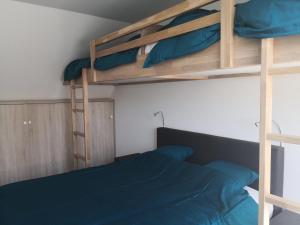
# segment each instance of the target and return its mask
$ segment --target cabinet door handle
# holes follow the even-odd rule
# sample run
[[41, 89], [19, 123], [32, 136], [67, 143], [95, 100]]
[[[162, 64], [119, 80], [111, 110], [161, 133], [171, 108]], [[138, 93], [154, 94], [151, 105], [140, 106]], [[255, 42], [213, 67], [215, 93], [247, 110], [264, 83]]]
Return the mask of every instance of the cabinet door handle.
[[31, 125], [32, 123], [32, 121], [28, 121], [28, 124]]
[[25, 124], [23, 125], [27, 125], [27, 121], [22, 122]]
[[115, 117], [112, 115], [110, 115], [109, 118], [112, 119]]

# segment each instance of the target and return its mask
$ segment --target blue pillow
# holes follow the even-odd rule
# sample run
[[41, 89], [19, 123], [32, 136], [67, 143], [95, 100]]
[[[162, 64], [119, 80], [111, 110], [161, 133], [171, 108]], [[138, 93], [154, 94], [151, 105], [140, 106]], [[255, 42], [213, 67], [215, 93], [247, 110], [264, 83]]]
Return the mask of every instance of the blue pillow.
[[170, 145], [168, 146], [164, 146], [157, 149], [153, 152], [156, 152], [180, 161], [183, 161], [190, 157], [193, 153], [193, 152], [192, 148], [186, 146], [174, 145]]
[[256, 38], [267, 38], [285, 36], [291, 35], [300, 34], [300, 19], [299, 15], [300, 9], [300, 0], [252, 0], [242, 4], [237, 5], [236, 9], [235, 24], [235, 32], [239, 35], [243, 37]]
[[[210, 26], [191, 32], [175, 37], [160, 41], [152, 50], [149, 54], [144, 64], [144, 69], [167, 60], [174, 59], [194, 53], [205, 49], [212, 45], [220, 40], [220, 24]], [[197, 9], [182, 15], [173, 20], [170, 24], [163, 28], [166, 29], [200, 18], [216, 12], [217, 11], [212, 11], [200, 9]]]
[[235, 190], [242, 189], [246, 186], [250, 185], [258, 179], [258, 174], [255, 172], [245, 167], [239, 165], [224, 161], [213, 161], [205, 166], [215, 170], [216, 170], [222, 173], [227, 176], [232, 178], [236, 181], [235, 184]]
[[[136, 48], [128, 50], [121, 52], [120, 52], [110, 55], [98, 58], [95, 61], [94, 66], [97, 70], [101, 70], [103, 71], [107, 70], [112, 69], [119, 66], [136, 62], [137, 55], [139, 50], [139, 48]], [[140, 35], [137, 35], [133, 37], [128, 40], [130, 41], [134, 40], [140, 37]]]
[[72, 61], [66, 68], [64, 74], [64, 80], [66, 81], [75, 80], [81, 77], [82, 73], [82, 69], [87, 68], [91, 68], [91, 63], [90, 58], [83, 58], [85, 59], [80, 59]]

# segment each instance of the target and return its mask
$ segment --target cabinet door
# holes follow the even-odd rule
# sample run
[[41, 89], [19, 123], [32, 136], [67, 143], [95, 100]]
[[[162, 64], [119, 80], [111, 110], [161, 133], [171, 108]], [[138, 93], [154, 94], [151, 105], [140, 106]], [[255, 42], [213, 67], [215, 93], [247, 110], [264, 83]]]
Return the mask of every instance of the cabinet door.
[[115, 157], [115, 150], [114, 127], [114, 102], [91, 102], [89, 106], [90, 108], [90, 123], [91, 131], [92, 153], [92, 162], [94, 166], [102, 165], [110, 163], [114, 161]]
[[26, 159], [27, 140], [28, 136], [27, 135], [28, 126], [26, 123], [26, 114], [27, 110], [25, 105], [0, 105], [0, 185], [2, 185], [26, 179], [28, 178], [28, 174], [25, 168], [26, 164], [25, 157]]
[[31, 178], [46, 176], [66, 172], [71, 170], [73, 165], [71, 143], [71, 128], [70, 119], [71, 115], [70, 108], [70, 104], [62, 103], [58, 103], [56, 104], [36, 104], [28, 105], [28, 113], [30, 142], [30, 146], [28, 149], [27, 160], [31, 174]]

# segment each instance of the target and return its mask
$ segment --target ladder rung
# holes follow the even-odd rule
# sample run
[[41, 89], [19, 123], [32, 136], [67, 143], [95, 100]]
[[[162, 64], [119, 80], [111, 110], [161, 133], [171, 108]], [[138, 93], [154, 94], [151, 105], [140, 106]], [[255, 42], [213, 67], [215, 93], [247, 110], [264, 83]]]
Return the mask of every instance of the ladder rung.
[[81, 159], [80, 160], [86, 161], [86, 157], [80, 154], [76, 154], [73, 156], [77, 159]]
[[75, 89], [79, 89], [83, 88], [83, 85], [73, 85], [72, 88]]
[[300, 137], [288, 135], [274, 134], [268, 134], [268, 136], [267, 136], [269, 140], [283, 142], [283, 143], [294, 144], [300, 145]]
[[270, 195], [265, 197], [266, 202], [274, 205], [283, 209], [289, 210], [289, 211], [300, 214], [300, 204], [298, 203], [283, 199], [283, 198], [274, 195]]
[[86, 137], [85, 136], [85, 134], [81, 132], [75, 131], [72, 133], [76, 136]]
[[76, 113], [84, 113], [84, 110], [82, 109], [73, 109], [73, 112]]

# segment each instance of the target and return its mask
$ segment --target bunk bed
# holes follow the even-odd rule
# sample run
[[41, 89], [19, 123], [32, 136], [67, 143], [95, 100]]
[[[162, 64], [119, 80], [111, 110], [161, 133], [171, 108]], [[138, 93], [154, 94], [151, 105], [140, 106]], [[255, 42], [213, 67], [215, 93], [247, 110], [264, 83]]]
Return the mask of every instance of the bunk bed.
[[[259, 225], [269, 225], [268, 203], [300, 214], [300, 204], [276, 196], [282, 194], [277, 191], [271, 193], [271, 166], [272, 158], [279, 154], [275, 151], [271, 157], [272, 141], [278, 141], [295, 144], [300, 144], [300, 137], [272, 134], [272, 75], [300, 74], [300, 37], [295, 35], [300, 34], [299, 24], [294, 26], [299, 22], [295, 16], [299, 7], [288, 17], [295, 23], [282, 24], [288, 28], [274, 33], [272, 29], [263, 30], [261, 26], [245, 29], [247, 24], [253, 15], [247, 15], [245, 21], [243, 11], [256, 10], [257, 14], [264, 19], [265, 7], [285, 7], [292, 3], [300, 5], [295, 1], [264, 0], [268, 3], [260, 8], [261, 0], [253, 0], [237, 7], [236, 15], [235, 17], [234, 0], [221, 0], [221, 11], [197, 11], [205, 15], [174, 25], [161, 28], [161, 22], [183, 16], [211, 3], [216, 0], [187, 0], [175, 6], [99, 39], [90, 42], [90, 58], [73, 62], [76, 69], [73, 77], [68, 74], [65, 84], [71, 86], [74, 147], [74, 163], [76, 169], [79, 160], [84, 160], [86, 168], [90, 166], [90, 143], [88, 108], [88, 85], [115, 85], [166, 82], [254, 76], [260, 76], [261, 82], [261, 111], [260, 134], [259, 169], [259, 187], [260, 193], [259, 216]], [[173, 59], [167, 57], [158, 64], [148, 67], [149, 57], [159, 45], [171, 40], [208, 29], [215, 34], [214, 39], [207, 45], [180, 57], [176, 54]], [[98, 212], [94, 211], [100, 203], [95, 201], [88, 201], [95, 205], [86, 205], [87, 201], [80, 201], [86, 206], [88, 210], [81, 211], [73, 205], [68, 212], [56, 210], [58, 214], [54, 217], [44, 212], [48, 220], [57, 223], [60, 218], [60, 224], [79, 224], [81, 218], [90, 219], [92, 225]], [[115, 167], [121, 167], [117, 171], [127, 171], [119, 164], [115, 164], [105, 167], [88, 169], [63, 176], [55, 177], [47, 181], [54, 187], [65, 179], [70, 179], [71, 184], [78, 185], [79, 180], [74, 179], [84, 174], [89, 178], [93, 178], [94, 170], [102, 172], [106, 170], [113, 172]], [[77, 187], [74, 191], [61, 198], [69, 198], [68, 205], [75, 196], [81, 200], [92, 199], [83, 190], [94, 191], [99, 185], [94, 186], [96, 179], [86, 180], [86, 185]], [[47, 185], [44, 179], [5, 187], [0, 192], [1, 199], [7, 198], [7, 194], [19, 189], [23, 184], [28, 192], [33, 187]], [[184, 212], [184, 208], [175, 209], [171, 207], [165, 211], [150, 207], [150, 213], [143, 217], [138, 218], [146, 224], [154, 224], [153, 219], [162, 218], [162, 212], [180, 213]], [[76, 131], [76, 113], [84, 113], [84, 132]], [[83, 88], [83, 108], [78, 108], [76, 101], [76, 88]], [[121, 61], [117, 67], [102, 65], [98, 67], [104, 61], [113, 62], [117, 61], [125, 55], [127, 60], [130, 55], [132, 61]], [[84, 155], [77, 154], [76, 138], [84, 138]], [[128, 41], [105, 49], [105, 45], [125, 36], [130, 36]], [[14, 217], [14, 212], [10, 210], [6, 213], [12, 213], [10, 218], [6, 217], [8, 225], [11, 218], [16, 224], [24, 224], [24, 220]], [[132, 218], [127, 217], [128, 221], [118, 221], [110, 224], [134, 224]], [[33, 221], [40, 222], [43, 218], [35, 217], [30, 210], [28, 215]], [[107, 207], [102, 206], [104, 211], [109, 208], [110, 199], [104, 195], [98, 198], [106, 198]], [[50, 206], [57, 205], [53, 201], [60, 196], [48, 197], [47, 201], [51, 202]], [[37, 199], [38, 206], [43, 206], [43, 199]], [[215, 156], [209, 159], [220, 159], [220, 155], [215, 152]], [[235, 153], [238, 159], [244, 158], [242, 154]], [[182, 214], [181, 218], [187, 218], [188, 223], [191, 215], [186, 216]], [[177, 163], [162, 160], [161, 164]], [[30, 197], [15, 195], [26, 199], [30, 203]], [[274, 28], [281, 22], [280, 19], [275, 21]], [[75, 222], [65, 216], [75, 216]], [[16, 209], [21, 213], [25, 206]], [[146, 46], [150, 44], [156, 44], [155, 48]], [[240, 35], [245, 37], [234, 35], [234, 30]], [[244, 160], [242, 165], [249, 166]], [[126, 182], [118, 185], [129, 185]], [[150, 216], [155, 212], [156, 217]], [[210, 203], [218, 205], [216, 201]], [[1, 212], [7, 210], [5, 206]], [[126, 213], [120, 210], [119, 214]], [[258, 38], [255, 33], [262, 36]], [[295, 32], [289, 32], [292, 28]], [[63, 190], [69, 190], [70, 186]], [[42, 196], [44, 192], [38, 192]], [[123, 208], [129, 208], [130, 204]], [[172, 220], [170, 224], [176, 224]], [[268, 18], [273, 18], [269, 14]], [[105, 176], [108, 181], [109, 176]], [[82, 196], [77, 196], [78, 192]], [[217, 213], [211, 211], [213, 215]]]
[[[244, 28], [242, 14], [249, 9], [253, 10], [250, 5], [245, 10], [243, 5], [238, 6], [238, 15], [234, 18], [234, 6], [231, 0], [222, 2], [220, 12], [214, 11], [199, 12], [197, 17], [192, 15], [198, 8], [216, 1], [210, 0], [202, 0], [198, 1], [186, 1], [162, 12], [99, 39], [91, 41], [90, 48], [91, 55], [89, 60], [80, 61], [86, 69], [89, 83], [101, 85], [106, 84], [113, 85], [164, 82], [188, 80], [200, 80], [221, 78], [254, 76], [260, 74], [261, 68], [261, 42], [259, 38], [270, 35], [272, 31], [278, 29], [275, 24], [273, 29], [263, 31], [260, 27], [251, 32]], [[290, 74], [298, 71], [297, 64], [300, 58], [300, 42], [298, 36], [292, 36], [292, 32], [277, 31], [274, 35], [283, 36], [274, 40], [274, 65], [272, 69], [272, 74], [282, 74], [288, 66]], [[128, 41], [109, 48], [100, 48], [106, 44], [134, 33], [135, 37]], [[186, 43], [189, 38], [202, 40], [192, 44], [201, 45], [198, 49], [187, 45], [185, 49], [172, 48], [172, 42], [178, 45]], [[165, 26], [161, 29], [160, 23], [174, 17], [182, 21]], [[155, 58], [155, 56], [162, 57], [159, 64], [149, 63], [149, 57]], [[168, 59], [163, 53], [167, 51], [174, 51], [178, 52]], [[155, 49], [157, 53], [153, 53], [153, 46], [148, 46], [158, 43], [162, 47]], [[110, 63], [119, 60], [124, 61], [113, 66]], [[180, 51], [187, 52], [180, 57]], [[73, 76], [66, 76], [68, 81]], [[280, 27], [284, 27], [288, 24], [281, 24]], [[296, 34], [300, 29], [294, 29]], [[238, 35], [234, 36], [234, 29]], [[181, 19], [182, 15], [188, 18]], [[277, 7], [282, 7], [282, 4]]]
[[[271, 141], [279, 141], [292, 144], [300, 144], [300, 137], [289, 135], [278, 135], [272, 133], [272, 77], [277, 75], [300, 74], [300, 20], [299, 16], [300, 2], [293, 0], [282, 1], [278, 0], [254, 0], [235, 6], [233, 0], [220, 0], [220, 11], [206, 11], [200, 16], [184, 22], [161, 28], [161, 22], [175, 17], [175, 20], [185, 15], [189, 17], [192, 11], [217, 1], [213, 0], [187, 0], [175, 6], [99, 39], [90, 42], [90, 63], [82, 71], [83, 83], [79, 73], [71, 82], [71, 89], [82, 84], [86, 93], [89, 84], [100, 85], [119, 85], [198, 80], [255, 76], [260, 76], [261, 90], [260, 149], [260, 184], [259, 225], [269, 225], [269, 220], [267, 211], [267, 202], [300, 214], [300, 204], [285, 199], [271, 194]], [[198, 32], [205, 36], [204, 30], [208, 30], [214, 39], [203, 47], [199, 47], [196, 51], [191, 50], [189, 54], [169, 55], [164, 53], [174, 50], [172, 43], [185, 45], [184, 41], [194, 40], [192, 35]], [[120, 54], [137, 53], [136, 58], [129, 62], [105, 70], [99, 69], [96, 62], [109, 58], [113, 58]], [[105, 47], [105, 45], [120, 38], [133, 34], [138, 36], [124, 43], [118, 44], [112, 47]], [[80, 158], [88, 160], [89, 150], [85, 148], [86, 155]], [[170, 48], [164, 49], [156, 50], [159, 45], [166, 46]], [[149, 63], [149, 57], [154, 61], [159, 63]], [[149, 44], [155, 44], [151, 48], [147, 51]], [[70, 84], [67, 78], [64, 84]], [[73, 103], [71, 107], [77, 107]], [[162, 54], [162, 59], [158, 57]], [[157, 60], [154, 56], [158, 56]]]

